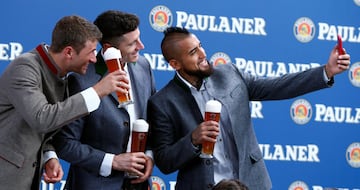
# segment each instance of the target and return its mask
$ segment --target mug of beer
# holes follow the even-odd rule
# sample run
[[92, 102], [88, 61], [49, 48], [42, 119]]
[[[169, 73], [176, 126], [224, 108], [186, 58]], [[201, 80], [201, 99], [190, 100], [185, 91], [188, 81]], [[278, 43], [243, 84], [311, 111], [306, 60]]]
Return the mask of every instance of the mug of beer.
[[132, 134], [131, 145], [131, 152], [145, 152], [146, 146], [147, 137], [148, 133], [149, 126], [147, 122], [146, 121], [142, 119], [137, 119], [139, 120], [135, 120], [133, 124]]
[[[132, 130], [131, 141], [131, 152], [145, 152], [146, 148], [146, 144], [148, 133], [149, 126], [147, 122], [146, 121], [142, 119], [139, 119], [134, 121]], [[129, 178], [136, 178], [139, 177], [135, 175], [127, 172], [125, 175]]]
[[[210, 100], [206, 103], [205, 110], [205, 115], [204, 120], [206, 121], [210, 121], [210, 120], [218, 122], [220, 121], [221, 105], [221, 104], [219, 101], [215, 100]], [[212, 142], [205, 141], [203, 142], [202, 143], [202, 148], [200, 156], [202, 158], [211, 158], [214, 156], [212, 156], [215, 144], [216, 143]]]
[[[117, 70], [122, 70], [124, 69], [120, 61], [122, 57], [121, 54], [120, 50], [113, 47], [110, 47], [106, 49], [104, 53], [104, 59], [106, 64], [109, 71], [109, 72], [113, 72]], [[122, 107], [132, 103], [134, 102], [131, 99], [129, 92], [126, 93], [116, 92], [118, 97], [119, 105], [118, 107]]]

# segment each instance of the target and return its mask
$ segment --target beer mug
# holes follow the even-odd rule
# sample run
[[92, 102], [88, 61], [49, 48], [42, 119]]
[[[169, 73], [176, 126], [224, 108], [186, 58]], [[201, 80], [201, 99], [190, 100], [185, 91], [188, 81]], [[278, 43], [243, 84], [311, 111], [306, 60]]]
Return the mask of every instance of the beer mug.
[[[134, 121], [132, 130], [131, 141], [131, 152], [145, 152], [146, 148], [146, 144], [148, 133], [149, 126], [147, 122], [146, 121], [142, 119], [139, 119]], [[138, 178], [138, 176], [134, 174], [127, 172], [125, 174], [127, 178]]]
[[[219, 101], [215, 100], [211, 100], [207, 102], [205, 108], [205, 115], [204, 120], [206, 121], [210, 121], [210, 120], [218, 122], [220, 121], [221, 105], [221, 104]], [[210, 158], [214, 157], [212, 156], [215, 144], [214, 142], [213, 142], [206, 141], [202, 142], [202, 147], [200, 157], [203, 158]]]
[[148, 130], [149, 126], [147, 122], [146, 121], [142, 119], [137, 119], [133, 124], [132, 134], [131, 145], [131, 152], [145, 152], [146, 147], [146, 143], [148, 134]]
[[[113, 47], [110, 47], [106, 49], [104, 53], [104, 59], [106, 64], [109, 71], [109, 72], [113, 72], [117, 70], [124, 70], [123, 66], [122, 66], [120, 61], [122, 57], [121, 54], [120, 50]], [[129, 104], [133, 103], [133, 101], [131, 99], [129, 92], [126, 93], [116, 92], [118, 97], [119, 105], [118, 107], [123, 107]]]

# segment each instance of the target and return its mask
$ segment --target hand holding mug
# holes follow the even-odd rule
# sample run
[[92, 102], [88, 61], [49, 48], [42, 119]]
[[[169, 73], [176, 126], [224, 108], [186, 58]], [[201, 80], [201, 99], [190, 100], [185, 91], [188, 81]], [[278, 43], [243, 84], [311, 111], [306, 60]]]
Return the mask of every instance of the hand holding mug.
[[[120, 50], [113, 47], [110, 47], [106, 49], [104, 53], [104, 59], [108, 69], [110, 73], [111, 73], [117, 70], [121, 70], [124, 71], [124, 66], [121, 62], [122, 57], [121, 54]], [[126, 93], [118, 92], [117, 90], [117, 94], [119, 103], [119, 107], [122, 107], [132, 103], [134, 102], [131, 99], [129, 91], [126, 91]], [[123, 80], [119, 82], [119, 86], [121, 86], [122, 83], [126, 83], [129, 81], [127, 80]]]
[[[206, 103], [204, 120], [207, 121], [214, 121], [219, 122], [220, 120], [221, 107], [221, 103], [219, 101], [213, 100], [211, 100]], [[202, 148], [200, 156], [202, 158], [211, 158], [214, 156], [212, 156], [215, 144], [214, 142], [207, 141], [203, 141], [202, 144]]]
[[[132, 130], [131, 141], [131, 152], [145, 152], [146, 148], [146, 144], [148, 133], [149, 126], [147, 122], [146, 121], [142, 119], [139, 119], [134, 121]], [[138, 178], [138, 176], [130, 173], [126, 173], [126, 176], [130, 178]]]

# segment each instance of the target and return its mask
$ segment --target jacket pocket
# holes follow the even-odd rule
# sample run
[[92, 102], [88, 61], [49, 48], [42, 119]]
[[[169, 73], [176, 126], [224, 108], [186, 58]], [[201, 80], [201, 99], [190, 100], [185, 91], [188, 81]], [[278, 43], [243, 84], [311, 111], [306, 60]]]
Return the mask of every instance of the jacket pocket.
[[250, 160], [252, 164], [254, 164], [264, 158], [263, 157], [263, 156], [259, 148], [255, 148], [250, 154]]
[[12, 149], [8, 146], [2, 143], [0, 143], [0, 157], [5, 160], [9, 162], [19, 168], [23, 166], [25, 160], [23, 154]]

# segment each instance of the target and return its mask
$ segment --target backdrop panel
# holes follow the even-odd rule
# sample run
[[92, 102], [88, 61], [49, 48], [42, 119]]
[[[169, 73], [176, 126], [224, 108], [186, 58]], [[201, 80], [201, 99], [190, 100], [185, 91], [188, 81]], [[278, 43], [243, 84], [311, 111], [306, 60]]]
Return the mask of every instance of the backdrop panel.
[[[99, 13], [109, 9], [116, 9], [137, 14], [141, 20], [141, 37], [146, 49], [140, 52], [151, 62], [159, 90], [174, 76], [174, 72], [161, 56], [160, 43], [163, 36], [161, 32], [166, 26], [179, 26], [186, 27], [200, 38], [210, 61], [216, 64], [236, 64], [239, 68], [258, 76], [271, 77], [319, 66], [327, 62], [330, 51], [336, 44], [336, 35], [340, 34], [343, 38], [345, 48], [351, 55], [352, 64], [350, 70], [335, 78], [334, 87], [288, 100], [251, 103], [253, 121], [262, 152], [273, 183], [273, 189], [278, 190], [298, 188], [320, 190], [330, 187], [351, 190], [360, 189], [360, 106], [359, 100], [360, 84], [360, 32], [360, 0], [326, 1], [315, 1], [311, 0], [295, 1], [280, 0], [276, 1], [255, 0], [251, 1], [225, 0], [221, 1], [209, 0], [204, 2], [187, 0], [177, 1], [166, 0], [99, 1], [85, 0], [73, 1], [68, 0], [56, 1], [28, 1], [12, 0], [3, 2], [0, 11], [1, 24], [0, 37], [0, 74], [11, 61], [20, 54], [30, 50], [42, 42], [50, 43], [51, 32], [56, 21], [65, 15], [76, 14], [93, 21]], [[155, 168], [152, 176], [153, 190], [173, 189], [176, 182], [176, 173], [165, 175]], [[43, 183], [42, 190], [61, 190], [64, 182], [53, 185]], [[62, 160], [64, 171], [68, 170], [68, 164]]]

